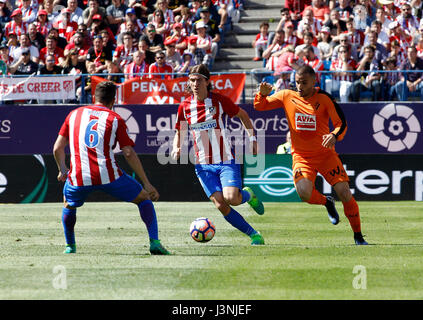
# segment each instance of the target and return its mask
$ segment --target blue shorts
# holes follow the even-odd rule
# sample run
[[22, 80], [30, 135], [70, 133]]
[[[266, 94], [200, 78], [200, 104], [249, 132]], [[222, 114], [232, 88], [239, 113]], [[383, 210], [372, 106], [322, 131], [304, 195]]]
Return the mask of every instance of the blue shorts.
[[195, 171], [198, 178], [208, 198], [215, 192], [222, 192], [224, 187], [236, 187], [240, 189], [242, 188], [242, 181], [240, 164], [232, 163], [228, 164], [215, 164], [203, 165], [199, 164], [195, 165]]
[[84, 203], [87, 197], [91, 192], [100, 190], [105, 192], [115, 197], [120, 200], [127, 202], [132, 202], [139, 194], [143, 189], [141, 184], [136, 180], [124, 172], [124, 174], [116, 180], [110, 183], [102, 185], [84, 186], [74, 186], [69, 183], [69, 180], [66, 181], [63, 189], [63, 193], [67, 203], [73, 207], [81, 207]]

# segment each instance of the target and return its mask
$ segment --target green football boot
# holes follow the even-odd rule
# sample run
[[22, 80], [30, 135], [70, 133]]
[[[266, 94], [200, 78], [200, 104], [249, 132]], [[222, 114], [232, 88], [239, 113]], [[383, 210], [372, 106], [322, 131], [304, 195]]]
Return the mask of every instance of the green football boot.
[[62, 252], [65, 254], [77, 253], [76, 252], [76, 245], [74, 244], [69, 244], [71, 245], [66, 245], [66, 247], [64, 251]]
[[263, 245], [265, 244], [263, 236], [258, 232], [256, 233], [251, 235], [250, 237], [252, 240], [251, 245]]
[[250, 187], [244, 187], [243, 190], [247, 191], [250, 195], [250, 200], [247, 202], [256, 213], [260, 215], [263, 215], [265, 210], [263, 205], [262, 201], [259, 200]]
[[160, 240], [150, 239], [150, 253], [153, 255], [169, 255], [171, 254], [168, 250], [164, 248], [160, 242]]

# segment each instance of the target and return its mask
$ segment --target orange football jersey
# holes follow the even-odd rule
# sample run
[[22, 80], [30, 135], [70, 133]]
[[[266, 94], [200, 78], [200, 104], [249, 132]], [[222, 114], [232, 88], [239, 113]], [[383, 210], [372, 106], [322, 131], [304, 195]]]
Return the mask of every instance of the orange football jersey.
[[[305, 156], [311, 156], [330, 151], [335, 152], [334, 148], [330, 149], [322, 147], [323, 135], [333, 133], [336, 137], [337, 141], [342, 140], [345, 135], [347, 128], [347, 124], [343, 112], [340, 107], [329, 94], [317, 87], [315, 93], [310, 97], [306, 99], [300, 96], [296, 91], [287, 89], [279, 91], [270, 96], [263, 96], [259, 93], [255, 96], [254, 107], [257, 110], [270, 110], [278, 108], [284, 108], [291, 134], [292, 146], [292, 152], [298, 153]], [[332, 122], [334, 129], [330, 132], [329, 119]]]

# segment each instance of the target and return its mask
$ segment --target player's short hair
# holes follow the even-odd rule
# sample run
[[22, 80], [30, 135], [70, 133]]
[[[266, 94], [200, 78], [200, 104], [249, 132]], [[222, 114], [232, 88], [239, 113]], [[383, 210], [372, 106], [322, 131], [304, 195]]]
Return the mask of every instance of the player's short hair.
[[307, 75], [314, 76], [315, 78], [316, 74], [313, 68], [309, 65], [303, 65], [296, 71], [296, 75], [297, 73], [300, 77], [301, 76]]
[[115, 84], [111, 81], [103, 81], [96, 86], [95, 93], [95, 101], [101, 103], [105, 105], [109, 105], [111, 103], [115, 101], [116, 91], [117, 88]]

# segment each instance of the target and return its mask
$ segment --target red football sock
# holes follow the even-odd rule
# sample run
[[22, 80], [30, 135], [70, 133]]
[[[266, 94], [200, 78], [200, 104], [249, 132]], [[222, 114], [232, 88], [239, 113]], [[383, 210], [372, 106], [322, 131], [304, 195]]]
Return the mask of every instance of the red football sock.
[[350, 224], [353, 231], [354, 232], [361, 232], [361, 225], [358, 205], [353, 196], [348, 202], [343, 202], [344, 212], [345, 215], [348, 219]]
[[315, 189], [313, 189], [310, 199], [307, 202], [307, 203], [312, 204], [316, 204], [325, 205], [326, 203], [326, 197], [320, 193], [320, 192]]

